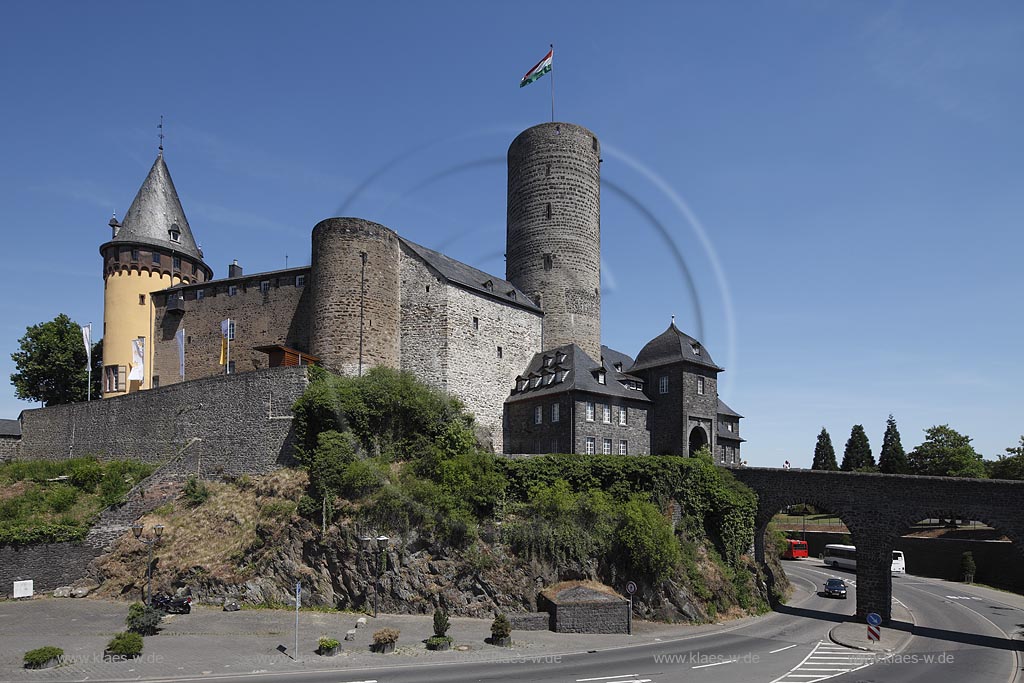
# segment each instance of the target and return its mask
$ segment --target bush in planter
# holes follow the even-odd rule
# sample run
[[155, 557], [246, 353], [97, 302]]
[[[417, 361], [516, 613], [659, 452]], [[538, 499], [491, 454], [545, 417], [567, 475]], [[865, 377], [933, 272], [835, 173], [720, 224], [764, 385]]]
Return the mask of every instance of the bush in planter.
[[435, 637], [445, 637], [450, 627], [450, 621], [448, 615], [448, 613], [440, 608], [436, 608], [433, 614], [433, 629]]
[[385, 628], [377, 631], [373, 634], [373, 650], [380, 652], [388, 652], [393, 651], [401, 633], [398, 629]]
[[47, 646], [26, 652], [24, 655], [24, 668], [36, 669], [37, 668], [42, 668], [50, 662], [63, 656], [63, 649], [52, 646]]
[[510, 643], [511, 630], [511, 625], [508, 619], [503, 613], [499, 613], [492, 622], [491, 629], [492, 644], [505, 646]]
[[428, 650], [439, 651], [446, 651], [450, 649], [452, 644], [452, 638], [445, 636], [435, 636], [428, 638], [425, 642]]
[[128, 631], [144, 636], [155, 635], [159, 624], [163, 615], [161, 611], [151, 606], [139, 602], [135, 602], [130, 606], [125, 622]]
[[318, 639], [318, 654], [326, 656], [331, 656], [336, 653], [337, 650], [340, 646], [340, 642], [336, 639], [323, 636]]
[[143, 637], [137, 633], [131, 632], [122, 632], [115, 635], [113, 639], [108, 643], [105, 654], [122, 657], [136, 657], [141, 654], [143, 647]]

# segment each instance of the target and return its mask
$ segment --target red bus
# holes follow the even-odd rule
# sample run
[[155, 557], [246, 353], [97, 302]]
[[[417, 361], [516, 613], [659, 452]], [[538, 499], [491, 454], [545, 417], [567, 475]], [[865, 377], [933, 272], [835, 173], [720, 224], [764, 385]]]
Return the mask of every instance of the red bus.
[[791, 560], [808, 557], [808, 546], [806, 541], [795, 539], [786, 539], [786, 547], [783, 555], [783, 559]]

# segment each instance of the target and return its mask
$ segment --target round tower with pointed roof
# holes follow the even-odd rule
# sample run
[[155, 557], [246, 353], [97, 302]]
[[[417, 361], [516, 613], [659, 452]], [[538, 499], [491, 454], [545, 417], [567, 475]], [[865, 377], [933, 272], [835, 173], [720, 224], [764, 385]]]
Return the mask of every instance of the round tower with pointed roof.
[[[212, 277], [212, 270], [203, 260], [202, 251], [197, 245], [183, 210], [164, 158], [162, 148], [122, 221], [111, 218], [112, 238], [100, 247], [103, 264], [104, 285], [103, 360], [104, 364], [103, 397], [108, 398], [151, 387], [154, 309], [150, 298], [152, 293], [175, 285], [205, 282]], [[133, 340], [143, 340], [141, 378], [133, 380]]]

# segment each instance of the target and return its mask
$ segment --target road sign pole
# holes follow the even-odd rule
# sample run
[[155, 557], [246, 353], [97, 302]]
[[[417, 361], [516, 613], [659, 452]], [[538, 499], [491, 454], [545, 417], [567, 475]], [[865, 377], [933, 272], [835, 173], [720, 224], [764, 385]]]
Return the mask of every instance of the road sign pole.
[[634, 581], [629, 581], [626, 585], [626, 590], [629, 597], [629, 608], [627, 620], [627, 634], [632, 635], [633, 605], [633, 595], [636, 591], [637, 587]]
[[301, 582], [296, 582], [295, 603], [295, 625], [294, 648], [293, 659], [297, 661], [298, 659], [299, 648], [298, 641], [299, 617], [299, 611], [301, 603]]

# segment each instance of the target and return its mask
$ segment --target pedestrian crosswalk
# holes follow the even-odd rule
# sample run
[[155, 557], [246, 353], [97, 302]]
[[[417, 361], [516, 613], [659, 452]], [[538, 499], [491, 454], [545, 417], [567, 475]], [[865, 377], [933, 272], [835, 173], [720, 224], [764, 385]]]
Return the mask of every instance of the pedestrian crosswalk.
[[776, 679], [771, 683], [814, 683], [864, 668], [876, 661], [871, 653], [856, 651], [824, 641], [819, 641], [803, 661], [784, 675]]

